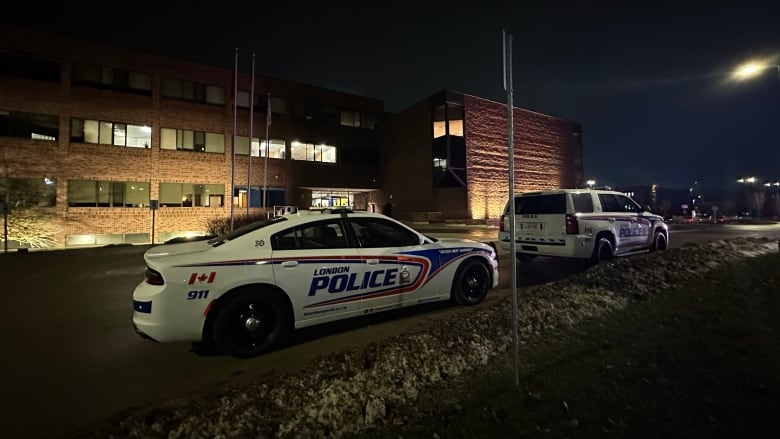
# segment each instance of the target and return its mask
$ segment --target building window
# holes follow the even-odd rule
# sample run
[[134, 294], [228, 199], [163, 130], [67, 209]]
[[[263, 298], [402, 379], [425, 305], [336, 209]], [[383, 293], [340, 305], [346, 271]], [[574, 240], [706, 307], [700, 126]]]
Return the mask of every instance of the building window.
[[162, 78], [161, 93], [163, 97], [190, 101], [218, 105], [225, 105], [225, 88], [221, 87], [170, 78]]
[[21, 54], [11, 52], [0, 49], [0, 76], [12, 76], [42, 81], [55, 82], [60, 82], [60, 64], [56, 62]]
[[0, 178], [0, 201], [8, 201], [12, 207], [50, 207], [56, 205], [56, 181], [48, 178]]
[[224, 134], [180, 129], [166, 128], [161, 128], [161, 149], [179, 150], [214, 153], [224, 153]]
[[128, 182], [84, 180], [69, 180], [68, 185], [68, 207], [148, 207], [150, 196], [149, 189], [151, 185], [147, 182]]
[[433, 138], [438, 138], [447, 135], [463, 137], [463, 107], [457, 104], [447, 103], [446, 112], [444, 104], [433, 109]]
[[291, 144], [291, 159], [294, 160], [309, 161], [329, 163], [336, 163], [336, 147], [334, 146], [323, 144], [318, 145], [293, 141]]
[[312, 196], [311, 207], [319, 208], [342, 207], [352, 207], [354, 204], [354, 193], [345, 191], [312, 191]]
[[284, 205], [285, 201], [285, 187], [266, 187], [264, 191], [262, 186], [250, 186], [249, 192], [246, 185], [237, 185], [233, 187], [233, 206], [246, 208], [248, 202], [250, 207], [262, 207], [263, 197], [265, 192], [266, 206], [277, 206]]
[[147, 95], [151, 95], [151, 74], [136, 72], [110, 67], [84, 63], [74, 62], [72, 70], [72, 80], [73, 84], [126, 91]]
[[[279, 139], [270, 139], [268, 149], [268, 158], [283, 159], [286, 157], [286, 141]], [[252, 157], [266, 157], [266, 140], [261, 140], [258, 138], [254, 138], [251, 145]], [[245, 136], [236, 136], [236, 155], [247, 155], [249, 150], [249, 138]]]
[[377, 116], [373, 114], [354, 111], [340, 111], [340, 124], [343, 126], [347, 126], [370, 129], [375, 129], [377, 122]]
[[224, 202], [225, 190], [223, 185], [211, 184], [171, 183], [160, 183], [159, 190], [159, 205], [162, 207], [224, 207]]
[[0, 110], [0, 137], [9, 137], [46, 140], [53, 141], [59, 139], [59, 117], [55, 115]]
[[144, 125], [137, 125], [112, 122], [73, 118], [71, 121], [71, 141], [81, 143], [93, 143], [122, 146], [144, 148], [149, 148], [151, 145], [151, 127]]
[[249, 108], [250, 104], [250, 98], [249, 100], [250, 93], [245, 91], [238, 91], [237, 93], [236, 104], [238, 107], [245, 108]]

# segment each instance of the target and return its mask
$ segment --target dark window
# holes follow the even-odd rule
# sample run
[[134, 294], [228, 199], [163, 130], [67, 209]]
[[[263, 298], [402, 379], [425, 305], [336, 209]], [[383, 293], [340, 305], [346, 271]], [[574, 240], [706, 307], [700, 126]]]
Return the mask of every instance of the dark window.
[[4, 111], [0, 110], [0, 137], [10, 137], [47, 140], [57, 140], [59, 131], [59, 117], [55, 115], [8, 111]]
[[565, 194], [561, 194], [541, 195], [526, 195], [515, 197], [515, 206], [516, 214], [562, 214], [566, 213], [566, 207]]
[[350, 222], [356, 237], [357, 237], [361, 247], [368, 248], [397, 247], [420, 245], [420, 238], [418, 234], [400, 225], [384, 219], [362, 218], [351, 218]]
[[591, 213], [594, 211], [592, 197], [590, 193], [573, 193], [571, 196], [574, 207], [575, 213]]
[[127, 182], [84, 180], [69, 180], [68, 185], [68, 207], [149, 207], [149, 190], [150, 184], [145, 182]]
[[607, 212], [623, 212], [624, 210], [616, 198], [614, 194], [598, 194], [598, 196], [602, 206], [602, 211]]
[[110, 89], [129, 92], [146, 95], [151, 95], [151, 75], [144, 73], [128, 71], [128, 70], [86, 63], [74, 62], [72, 68], [72, 80], [73, 84], [106, 89]]
[[12, 207], [47, 207], [56, 205], [56, 181], [46, 178], [39, 179], [21, 178], [0, 178], [0, 201], [8, 201]]
[[60, 78], [60, 64], [57, 62], [38, 58], [17, 53], [0, 50], [0, 76], [13, 76], [36, 80], [55, 82], [59, 82]]
[[347, 239], [341, 224], [338, 220], [331, 220], [312, 223], [301, 226], [285, 231], [280, 232], [272, 236], [271, 241], [273, 250], [319, 249], [340, 248], [344, 248], [348, 247]]

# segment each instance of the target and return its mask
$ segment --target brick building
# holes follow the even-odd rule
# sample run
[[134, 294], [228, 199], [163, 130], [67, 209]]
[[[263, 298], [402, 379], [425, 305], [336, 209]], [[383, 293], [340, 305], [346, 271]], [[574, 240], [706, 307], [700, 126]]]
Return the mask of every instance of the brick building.
[[[506, 105], [445, 90], [395, 114], [386, 114], [380, 100], [268, 77], [254, 76], [254, 95], [251, 99], [252, 75], [234, 70], [124, 49], [61, 35], [52, 35], [5, 24], [0, 30], [0, 196], [12, 205], [12, 217], [31, 205], [47, 214], [42, 221], [54, 247], [149, 241], [159, 242], [188, 233], [204, 233], [208, 219], [268, 211], [265, 206], [294, 206], [300, 208], [343, 206], [377, 211], [390, 203], [394, 216], [411, 219], [420, 214], [445, 218], [497, 218], [506, 199], [507, 174]], [[519, 190], [576, 186], [582, 177], [580, 128], [577, 124], [515, 108], [516, 181]], [[266, 146], [267, 109], [270, 101], [271, 115]], [[153, 224], [150, 206], [157, 204]]]

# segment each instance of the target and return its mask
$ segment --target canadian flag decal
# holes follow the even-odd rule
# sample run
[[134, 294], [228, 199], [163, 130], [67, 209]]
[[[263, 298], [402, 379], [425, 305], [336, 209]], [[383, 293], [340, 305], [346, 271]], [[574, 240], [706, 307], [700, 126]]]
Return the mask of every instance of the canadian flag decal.
[[210, 273], [192, 273], [189, 279], [188, 284], [193, 284], [197, 281], [199, 283], [211, 283], [215, 280], [216, 272], [212, 272]]

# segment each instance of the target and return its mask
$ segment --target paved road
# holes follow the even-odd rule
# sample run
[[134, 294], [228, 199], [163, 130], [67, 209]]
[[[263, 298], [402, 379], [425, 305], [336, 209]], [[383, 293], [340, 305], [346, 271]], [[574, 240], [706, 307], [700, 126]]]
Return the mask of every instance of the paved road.
[[[320, 356], [414, 330], [421, 322], [444, 318], [455, 309], [448, 305], [435, 304], [306, 329], [297, 333], [291, 345], [261, 357], [245, 360], [219, 355], [199, 355], [191, 352], [188, 343], [157, 344], [140, 338], [133, 332], [131, 324], [131, 291], [142, 278], [144, 268], [141, 257], [146, 246], [0, 254], [1, 295], [4, 311], [0, 326], [6, 342], [0, 366], [3, 408], [0, 412], [0, 433], [1, 437], [69, 437], [75, 430], [125, 409], [183, 396], [209, 394], [227, 386], [239, 386], [284, 370], [293, 370]], [[735, 236], [780, 236], [780, 225], [756, 226], [679, 227], [673, 229], [671, 246]], [[581, 263], [540, 258], [533, 263], [518, 265], [518, 283], [520, 287], [556, 280], [585, 268]], [[455, 230], [419, 226], [431, 236], [470, 237], [479, 240], [495, 240], [496, 229], [462, 227]], [[487, 300], [495, 300], [509, 294], [510, 260], [506, 252], [500, 252], [501, 285]]]

